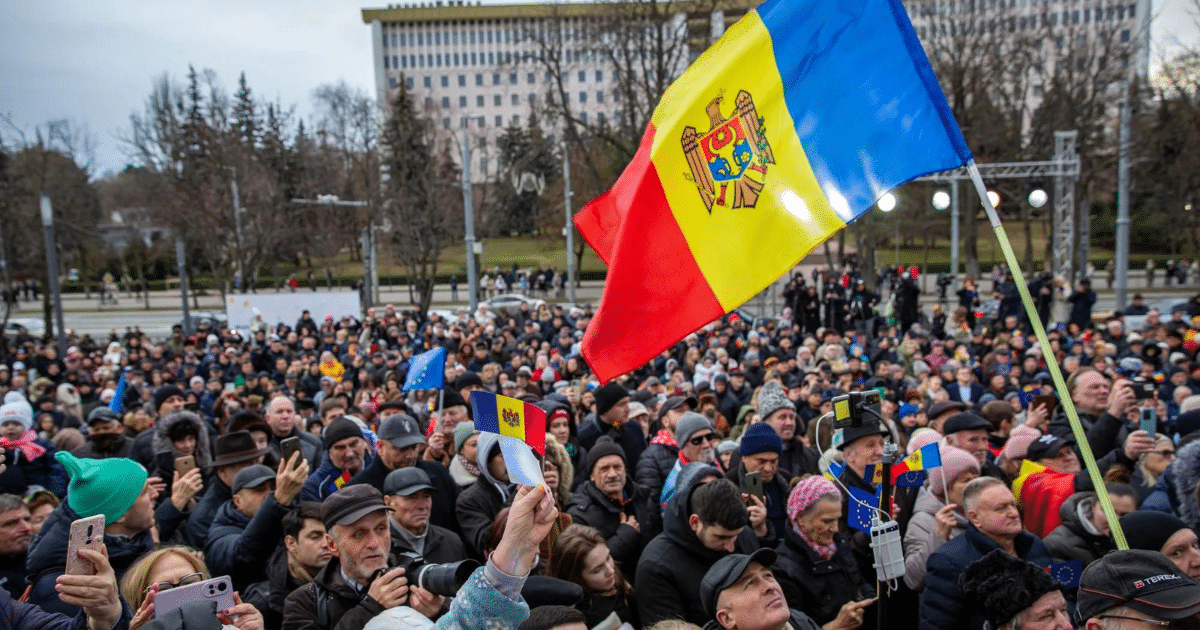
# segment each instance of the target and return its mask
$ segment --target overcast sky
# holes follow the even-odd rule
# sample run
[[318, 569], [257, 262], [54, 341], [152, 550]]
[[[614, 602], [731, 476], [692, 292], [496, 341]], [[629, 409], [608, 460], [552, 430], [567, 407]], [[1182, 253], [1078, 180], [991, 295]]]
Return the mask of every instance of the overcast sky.
[[[67, 118], [87, 126], [94, 140], [95, 175], [122, 168], [129, 161], [120, 139], [127, 134], [130, 113], [141, 110], [154, 78], [166, 73], [182, 81], [189, 65], [214, 69], [229, 93], [234, 90], [239, 73], [244, 71], [252, 90], [260, 97], [295, 106], [305, 118], [311, 115], [311, 92], [317, 86], [342, 80], [368, 91], [373, 91], [370, 30], [361, 20], [361, 7], [387, 4], [346, 0], [114, 0], [99, 2], [53, 0], [0, 0], [0, 112], [28, 135], [48, 121]], [[1198, 40], [1191, 0], [1159, 0], [1155, 13], [1153, 64], [1171, 42]], [[15, 132], [1, 122], [0, 134], [10, 138]]]

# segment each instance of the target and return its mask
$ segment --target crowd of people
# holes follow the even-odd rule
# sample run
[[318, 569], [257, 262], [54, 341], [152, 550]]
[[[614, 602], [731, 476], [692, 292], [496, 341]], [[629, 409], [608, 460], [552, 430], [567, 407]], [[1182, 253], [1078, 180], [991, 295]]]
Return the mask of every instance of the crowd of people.
[[[734, 313], [689, 336], [638, 370], [601, 385], [579, 352], [591, 310], [557, 305], [457, 312], [450, 319], [421, 309], [369, 308], [361, 321], [306, 312], [294, 323], [255, 322], [250, 331], [206, 330], [153, 341], [134, 329], [107, 339], [73, 338], [63, 356], [47, 341], [24, 335], [9, 340], [0, 364], [0, 445], [4, 450], [0, 493], [0, 611], [11, 627], [170, 628], [230, 625], [245, 630], [346, 630], [362, 628], [719, 628], [745, 630], [892, 628], [953, 629], [1124, 628], [1131, 620], [1166, 626], [1200, 613], [1200, 371], [1200, 313], [1149, 314], [1139, 330], [1128, 330], [1122, 316], [1051, 325], [1048, 348], [1036, 343], [1021, 307], [979, 317], [958, 312], [935, 325], [919, 312], [914, 270], [898, 274], [886, 302], [855, 278], [831, 279], [818, 288], [797, 275], [780, 316], [751, 321]], [[476, 389], [521, 399], [546, 411], [545, 487], [516, 486], [495, 435], [475, 431], [469, 399]], [[877, 488], [871, 469], [936, 444], [940, 462], [918, 483], [898, 486], [881, 512], [898, 523], [904, 555], [903, 579], [879, 580], [870, 535], [856, 515]], [[154, 599], [165, 591], [227, 574], [239, 597], [231, 609], [188, 606], [160, 616]], [[1048, 360], [1059, 365], [1105, 486], [1097, 489], [1081, 464], [1081, 446], [1047, 372]], [[104, 515], [103, 552], [79, 551], [93, 575], [66, 571], [71, 523]], [[836, 431], [830, 418], [835, 397], [876, 388], [883, 396], [874, 418]], [[403, 391], [413, 356], [439, 346], [446, 349], [443, 389]], [[1103, 504], [1111, 501], [1131, 551], [1117, 551]], [[1045, 568], [1075, 566], [1076, 583]]]

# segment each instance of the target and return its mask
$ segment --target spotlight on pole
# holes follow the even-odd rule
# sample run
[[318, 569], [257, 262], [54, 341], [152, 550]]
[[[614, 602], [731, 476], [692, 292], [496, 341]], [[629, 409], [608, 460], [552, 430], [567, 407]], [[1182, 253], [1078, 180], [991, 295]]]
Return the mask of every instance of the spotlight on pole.
[[1048, 201], [1048, 196], [1045, 190], [1040, 188], [1036, 188], [1029, 193], [1028, 197], [1028, 201], [1031, 206], [1036, 209], [1039, 209], [1045, 206]]
[[997, 208], [1000, 204], [1001, 198], [999, 194], [995, 191], [989, 190], [987, 193], [987, 197], [993, 208]]
[[949, 193], [943, 190], [937, 190], [932, 197], [932, 204], [935, 209], [941, 211], [945, 211], [950, 207], [951, 199]]
[[876, 204], [882, 212], [890, 212], [895, 209], [897, 202], [896, 198], [893, 194], [889, 192], [880, 197]]

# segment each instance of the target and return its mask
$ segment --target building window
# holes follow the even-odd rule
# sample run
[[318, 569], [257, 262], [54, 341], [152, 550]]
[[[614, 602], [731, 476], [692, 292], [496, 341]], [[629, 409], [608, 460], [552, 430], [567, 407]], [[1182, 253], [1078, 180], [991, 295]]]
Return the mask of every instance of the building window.
[[467, 107], [467, 97], [465, 96], [459, 96], [459, 107], [463, 108]]
[[474, 53], [471, 53], [471, 65], [476, 65], [477, 63], [477, 53], [472, 52]]
[[423, 77], [423, 86], [426, 88], [431, 88], [432, 86], [431, 76], [427, 76], [429, 75]]
[[438, 67], [442, 67], [443, 63], [443, 56], [440, 52], [435, 55], [436, 65]]
[[511, 72], [509, 76], [509, 85], [516, 85], [518, 82], [518, 74], [515, 72]]
[[515, 94], [511, 94], [511, 105], [516, 106], [520, 105], [520, 100], [519, 95]]
[[1120, 40], [1123, 43], [1129, 43], [1131, 36], [1130, 29], [1124, 29], [1121, 31]]
[[441, 100], [441, 104], [442, 108], [447, 109], [449, 109], [450, 105], [450, 100], [448, 96], [443, 96]]
[[578, 74], [578, 80], [581, 84], [586, 82], [586, 71], [579, 71]]
[[598, 112], [597, 115], [597, 120], [598, 124], [604, 124], [605, 122], [605, 116], [604, 112]]
[[407, 34], [403, 32], [402, 31], [399, 35], [399, 42], [401, 47], [406, 46], [407, 46]]
[[424, 107], [426, 111], [432, 109], [433, 105], [432, 97], [426, 96], [424, 99]]
[[595, 70], [595, 80], [598, 84], [599, 83], [603, 81], [603, 71], [599, 70]]
[[435, 45], [441, 45], [441, 33], [439, 32], [435, 32], [434, 35], [434, 41]]
[[432, 54], [428, 54], [424, 57], [426, 57], [426, 66], [431, 67], [433, 67], [433, 56]]
[[485, 97], [482, 95], [477, 95], [476, 99], [477, 107], [484, 107], [485, 105]]
[[475, 31], [471, 30], [473, 31], [468, 31], [468, 35], [467, 35], [470, 44], [475, 44]]
[[501, 81], [501, 74], [499, 73], [493, 73], [492, 80], [492, 85], [500, 85]]
[[582, 91], [580, 92], [579, 93], [579, 103], [582, 104], [586, 104], [587, 102], [587, 92]]
[[580, 115], [580, 119], [583, 124], [588, 124], [588, 113], [583, 111]]
[[385, 68], [385, 70], [390, 68], [390, 63], [389, 56], [385, 55], [384, 54], [383, 60], [383, 64]]
[[493, 100], [494, 106], [501, 106], [502, 104], [502, 96], [499, 94], [495, 94]]
[[620, 92], [614, 89], [613, 93], [613, 97], [612, 99], [614, 103], [619, 103], [620, 101]]
[[531, 72], [527, 73], [527, 84], [534, 84], [536, 80], [535, 77], [535, 73]]
[[1136, 4], [1130, 4], [1128, 11], [1128, 17], [1131, 19], [1135, 18], [1136, 14]]
[[503, 121], [502, 116], [498, 115], [497, 114], [494, 118], [494, 123], [496, 127], [502, 127], [503, 125]]
[[492, 45], [493, 41], [493, 31], [489, 29], [487, 32], [487, 43]]
[[532, 107], [536, 106], [537, 102], [537, 95], [534, 93], [529, 93], [527, 98], [528, 104]]
[[460, 73], [457, 78], [457, 82], [459, 87], [466, 87], [466, 75]]
[[604, 92], [602, 91], [597, 91], [596, 94], [596, 102], [600, 104], [604, 104]]
[[515, 126], [519, 125], [520, 123], [520, 116], [515, 114], [512, 117], [511, 124]]
[[475, 76], [475, 85], [478, 86], [483, 86], [483, 74], [478, 72]]
[[453, 65], [456, 67], [460, 65], [460, 54], [458, 53], [454, 53], [453, 56]]
[[490, 65], [494, 65], [495, 63], [495, 54], [494, 52], [490, 52], [488, 53], [487, 54], [488, 60], [488, 64]]
[[407, 89], [411, 89], [410, 90], [414, 88], [414, 81], [413, 77], [409, 76], [410, 77], [406, 77], [405, 82]]
[[[408, 60], [407, 56], [401, 55], [397, 59], [401, 62], [401, 68], [408, 68], [407, 60]], [[396, 63], [397, 57], [393, 55], [393, 65]]]
[[480, 167], [481, 173], [486, 174], [488, 169], [488, 158], [483, 156], [480, 160]]
[[449, 79], [448, 75], [441, 75], [440, 79], [441, 87], [445, 88], [450, 86], [449, 85]]
[[417, 45], [419, 46], [424, 45], [424, 34], [419, 32], [417, 34]]
[[398, 84], [397, 80], [395, 76], [390, 76], [389, 79], [389, 85], [391, 89], [393, 89], [397, 88], [397, 84]]
[[485, 118], [483, 116], [479, 116], [478, 119], [478, 127], [480, 128], [484, 128], [486, 124]]

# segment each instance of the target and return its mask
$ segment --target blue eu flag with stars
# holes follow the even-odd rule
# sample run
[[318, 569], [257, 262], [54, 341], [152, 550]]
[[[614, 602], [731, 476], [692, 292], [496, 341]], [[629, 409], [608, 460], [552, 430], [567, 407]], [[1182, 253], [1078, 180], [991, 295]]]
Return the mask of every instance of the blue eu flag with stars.
[[1080, 585], [1080, 580], [1084, 565], [1082, 560], [1073, 560], [1050, 565], [1046, 570], [1054, 579], [1062, 584], [1066, 588], [1076, 588]]
[[403, 391], [431, 389], [441, 389], [444, 385], [444, 376], [446, 355], [444, 347], [439, 347], [415, 356], [410, 362], [409, 369]]
[[870, 535], [872, 519], [875, 511], [879, 507], [880, 493], [879, 489], [872, 493], [857, 487], [848, 487], [851, 497], [847, 512], [848, 524], [852, 527]]

